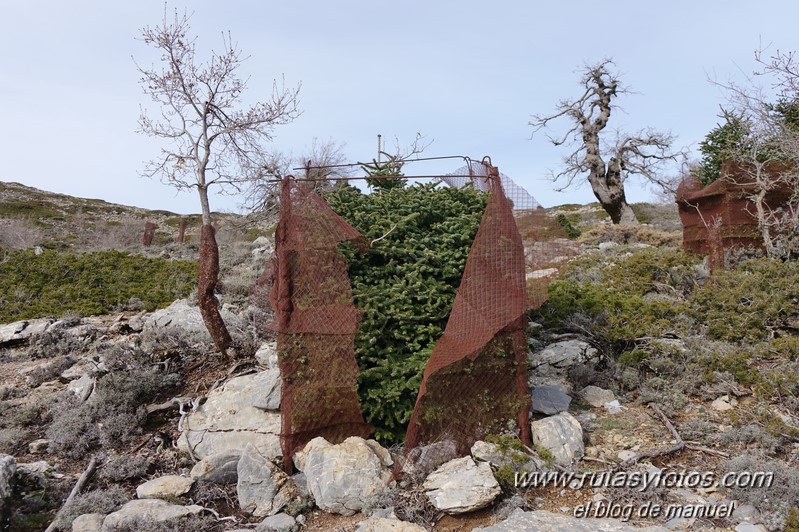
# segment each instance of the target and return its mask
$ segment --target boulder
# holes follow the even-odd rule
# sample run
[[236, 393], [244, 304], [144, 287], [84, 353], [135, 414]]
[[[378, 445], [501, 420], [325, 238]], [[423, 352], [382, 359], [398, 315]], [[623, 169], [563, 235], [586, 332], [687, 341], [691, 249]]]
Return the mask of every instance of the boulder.
[[423, 484], [427, 496], [434, 507], [449, 514], [460, 514], [480, 509], [489, 506], [501, 492], [501, 488], [493, 475], [490, 465], [484, 462], [476, 463], [468, 456], [450, 461], [438, 468], [426, 478]]
[[581, 458], [584, 454], [583, 433], [580, 424], [573, 416], [566, 412], [563, 412], [554, 416], [550, 416], [531, 423], [532, 440], [534, 444], [542, 447], [551, 452], [556, 463], [563, 465], [569, 465], [575, 460]]
[[599, 361], [599, 352], [588, 343], [580, 340], [572, 339], [557, 342], [549, 345], [539, 352], [530, 354], [530, 365], [532, 373], [538, 376], [565, 376], [573, 365], [594, 363]]
[[366, 441], [359, 437], [351, 437], [336, 445], [330, 444], [320, 436], [310, 441], [303, 450], [303, 456], [298, 460], [307, 478], [308, 488], [320, 509], [331, 513], [351, 515], [361, 510], [365, 504], [386, 489], [391, 476], [388, 466]]
[[453, 440], [442, 440], [437, 442], [417, 447], [412, 449], [404, 456], [400, 459], [401, 469], [404, 474], [414, 476], [425, 476], [441, 465], [449, 461], [459, 457], [456, 444]]
[[266, 457], [260, 454], [254, 446], [249, 445], [238, 462], [237, 471], [237, 491], [240, 508], [247, 513], [260, 517], [277, 514], [297, 493], [287, 475]]
[[608, 403], [610, 403], [615, 400], [614, 393], [610, 390], [605, 389], [592, 385], [584, 387], [580, 392], [580, 397], [583, 402], [594, 407], [601, 407]]
[[206, 457], [196, 463], [190, 473], [191, 478], [204, 482], [208, 482], [218, 484], [233, 484], [237, 482], [238, 477], [237, 468], [240, 457], [238, 454], [215, 454]]
[[[143, 331], [157, 331], [161, 333], [173, 331], [181, 333], [187, 333], [209, 343], [211, 338], [202, 319], [199, 307], [192, 305], [185, 299], [175, 301], [165, 309], [158, 310], [149, 315], [144, 322]], [[220, 311], [223, 319], [230, 329], [234, 329], [242, 324], [240, 317], [226, 304]]]
[[200, 459], [218, 454], [241, 456], [248, 444], [252, 444], [262, 455], [273, 459], [281, 455], [279, 436], [281, 428], [280, 415], [275, 412], [262, 410], [253, 406], [253, 398], [259, 395], [264, 379], [259, 373], [232, 378], [224, 385], [210, 392], [205, 403], [187, 416], [182, 425], [182, 432], [178, 440], [178, 447], [186, 453], [191, 449], [195, 456]]
[[157, 499], [173, 497], [178, 497], [187, 493], [191, 488], [196, 480], [178, 475], [168, 475], [162, 477], [156, 478], [139, 485], [136, 490], [137, 497], [140, 499]]
[[32, 335], [45, 332], [53, 324], [55, 320], [47, 318], [19, 321], [4, 325], [0, 325], [0, 348], [9, 347], [22, 344], [28, 341]]
[[266, 518], [255, 528], [255, 532], [294, 532], [298, 530], [299, 526], [295, 518], [284, 513], [280, 513]]
[[669, 529], [659, 526], [651, 526], [643, 528], [633, 526], [618, 519], [585, 517], [578, 518], [568, 515], [558, 514], [543, 510], [538, 510], [527, 512], [517, 509], [504, 521], [488, 527], [476, 528], [472, 532], [507, 532], [530, 531], [569, 532], [668, 532]]
[[106, 516], [104, 520], [102, 531], [112, 531], [117, 528], [134, 526], [137, 521], [144, 519], [160, 522], [165, 522], [180, 519], [187, 516], [201, 513], [204, 509], [199, 505], [184, 506], [171, 504], [161, 499], [142, 499], [129, 501], [121, 509]]
[[90, 513], [81, 515], [75, 518], [72, 523], [72, 532], [100, 532], [106, 515], [97, 513]]
[[564, 392], [560, 387], [548, 385], [535, 386], [532, 390], [532, 412], [550, 415], [560, 413], [568, 410], [572, 398]]
[[264, 410], [278, 410], [280, 407], [282, 381], [279, 369], [272, 368], [256, 374], [256, 382], [252, 400], [252, 406]]
[[76, 396], [80, 402], [86, 401], [94, 390], [95, 384], [95, 379], [87, 373], [83, 373], [79, 378], [71, 381], [68, 385], [68, 390]]
[[5, 454], [0, 454], [0, 517], [4, 517], [5, 505], [5, 501], [11, 494], [12, 479], [16, 472], [16, 461], [13, 456]]
[[489, 463], [496, 470], [505, 467], [509, 468], [513, 471], [540, 472], [547, 471], [546, 463], [539, 457], [513, 450], [503, 451], [495, 444], [482, 441], [476, 441], [471, 448], [471, 455], [476, 460]]

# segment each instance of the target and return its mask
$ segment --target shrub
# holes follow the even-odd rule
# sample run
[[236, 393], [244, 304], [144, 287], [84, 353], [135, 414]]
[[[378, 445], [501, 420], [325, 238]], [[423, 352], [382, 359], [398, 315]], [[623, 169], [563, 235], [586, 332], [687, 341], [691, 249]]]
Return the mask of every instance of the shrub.
[[792, 328], [791, 323], [799, 319], [799, 262], [793, 261], [785, 262], [764, 258], [742, 263], [737, 269], [716, 272], [712, 282], [698, 289], [692, 301], [692, 314], [705, 323], [708, 335], [713, 338], [730, 341], [744, 341], [755, 342], [768, 339], [780, 328]]
[[113, 486], [107, 489], [99, 489], [79, 494], [63, 509], [57, 520], [57, 527], [61, 530], [71, 530], [71, 525], [75, 518], [81, 515], [89, 513], [100, 513], [107, 514], [116, 511], [125, 503], [130, 500], [130, 496], [121, 488], [117, 486]]
[[0, 264], [0, 323], [46, 316], [93, 315], [109, 312], [134, 297], [140, 298], [145, 309], [150, 311], [168, 304], [192, 291], [196, 285], [197, 263], [148, 258], [116, 251], [105, 251], [81, 254], [65, 253], [49, 250], [37, 255], [31, 249], [9, 252]]
[[351, 188], [343, 188], [328, 197], [331, 207], [372, 242], [370, 249], [361, 256], [348, 247], [343, 248], [350, 264], [349, 271], [355, 305], [362, 311], [360, 327], [356, 340], [356, 355], [360, 367], [359, 392], [366, 421], [376, 427], [376, 437], [385, 444], [402, 440], [418, 393], [423, 371], [433, 345], [443, 332], [459, 285], [467, 257], [486, 205], [486, 195], [470, 189], [436, 188], [432, 184], [382, 190], [379, 194], [364, 195]]
[[[52, 410], [53, 420], [47, 430], [47, 436], [51, 441], [51, 451], [77, 459], [93, 449], [119, 449], [130, 443], [141, 431], [147, 417], [143, 405], [178, 383], [180, 377], [175, 374], [165, 374], [157, 369], [147, 366], [136, 356], [143, 356], [135, 350], [118, 349], [106, 362], [113, 371], [98, 378], [94, 392], [88, 400], [82, 403], [69, 392], [62, 392]], [[128, 354], [127, 361], [122, 359], [123, 352]]]
[[119, 482], [131, 479], [146, 477], [150, 464], [146, 457], [138, 455], [131, 456], [123, 454], [110, 457], [100, 471], [98, 476], [103, 479], [113, 482]]

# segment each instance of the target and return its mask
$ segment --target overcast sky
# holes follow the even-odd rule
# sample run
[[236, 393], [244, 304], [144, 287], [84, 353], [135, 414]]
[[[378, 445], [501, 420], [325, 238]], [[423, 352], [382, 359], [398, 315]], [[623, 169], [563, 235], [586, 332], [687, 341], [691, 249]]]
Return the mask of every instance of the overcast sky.
[[[501, 171], [529, 190], [544, 206], [595, 201], [587, 185], [561, 192], [546, 177], [549, 170], [557, 170], [564, 152], [548, 143], [543, 135], [531, 137], [530, 115], [553, 111], [559, 99], [577, 97], [580, 66], [613, 57], [624, 82], [638, 93], [619, 101], [625, 111], [613, 114], [609, 127], [633, 130], [650, 126], [676, 134], [680, 145], [696, 145], [715, 124], [726, 95], [707, 79], [739, 79], [756, 68], [752, 52], [762, 44], [783, 50], [799, 50], [799, 4], [794, 0], [607, 1], [420, 1], [201, 0], [170, 2], [169, 8], [188, 9], [200, 56], [211, 48], [221, 49], [221, 32], [229, 30], [240, 49], [250, 56], [241, 73], [250, 77], [246, 98], [250, 101], [267, 98], [274, 78], [284, 77], [289, 86], [302, 82], [300, 97], [301, 116], [293, 123], [276, 129], [273, 149], [298, 154], [316, 138], [344, 143], [347, 157], [354, 161], [376, 157], [376, 134], [407, 144], [419, 132], [433, 142], [424, 155], [490, 156]], [[155, 180], [139, 177], [144, 161], [158, 154], [159, 143], [136, 133], [140, 105], [149, 102], [140, 89], [133, 57], [143, 66], [158, 59], [138, 38], [141, 28], [161, 22], [165, 4], [159, 0], [114, 1], [110, 0], [0, 0], [0, 155], [0, 179], [67, 194], [184, 213], [200, 211], [195, 193], [179, 193]], [[649, 190], [631, 181], [627, 197], [635, 202], [652, 198]], [[236, 210], [236, 198], [212, 198], [214, 210]], [[460, 165], [449, 167], [418, 166], [418, 172], [451, 171]]]

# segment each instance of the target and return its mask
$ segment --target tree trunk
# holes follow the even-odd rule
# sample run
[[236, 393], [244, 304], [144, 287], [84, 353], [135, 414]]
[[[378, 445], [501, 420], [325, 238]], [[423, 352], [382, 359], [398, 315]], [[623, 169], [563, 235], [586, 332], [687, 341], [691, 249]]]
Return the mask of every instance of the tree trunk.
[[588, 177], [589, 182], [595, 195], [603, 209], [607, 212], [614, 224], [627, 225], [639, 225], [633, 211], [627, 202], [621, 175], [622, 168], [618, 158], [610, 158], [606, 171], [602, 166], [598, 171], [591, 171]]
[[215, 228], [209, 224], [204, 224], [201, 231], [198, 291], [198, 304], [206, 327], [217, 348], [223, 355], [227, 357], [227, 350], [233, 342], [219, 311], [219, 303], [214, 293], [218, 281], [219, 269], [219, 255], [218, 248], [215, 238]]

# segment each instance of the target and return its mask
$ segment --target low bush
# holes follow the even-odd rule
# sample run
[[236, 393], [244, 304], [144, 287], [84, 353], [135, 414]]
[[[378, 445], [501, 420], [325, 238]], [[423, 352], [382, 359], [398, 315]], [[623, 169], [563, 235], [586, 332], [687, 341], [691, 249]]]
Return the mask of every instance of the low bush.
[[144, 257], [116, 251], [105, 251], [81, 254], [67, 253], [49, 250], [38, 255], [29, 249], [6, 253], [4, 260], [0, 261], [0, 323], [47, 316], [61, 317], [75, 314], [83, 316], [106, 313], [135, 297], [140, 299], [145, 309], [149, 311], [165, 306], [192, 291], [196, 285], [197, 266], [195, 262], [175, 261]]

